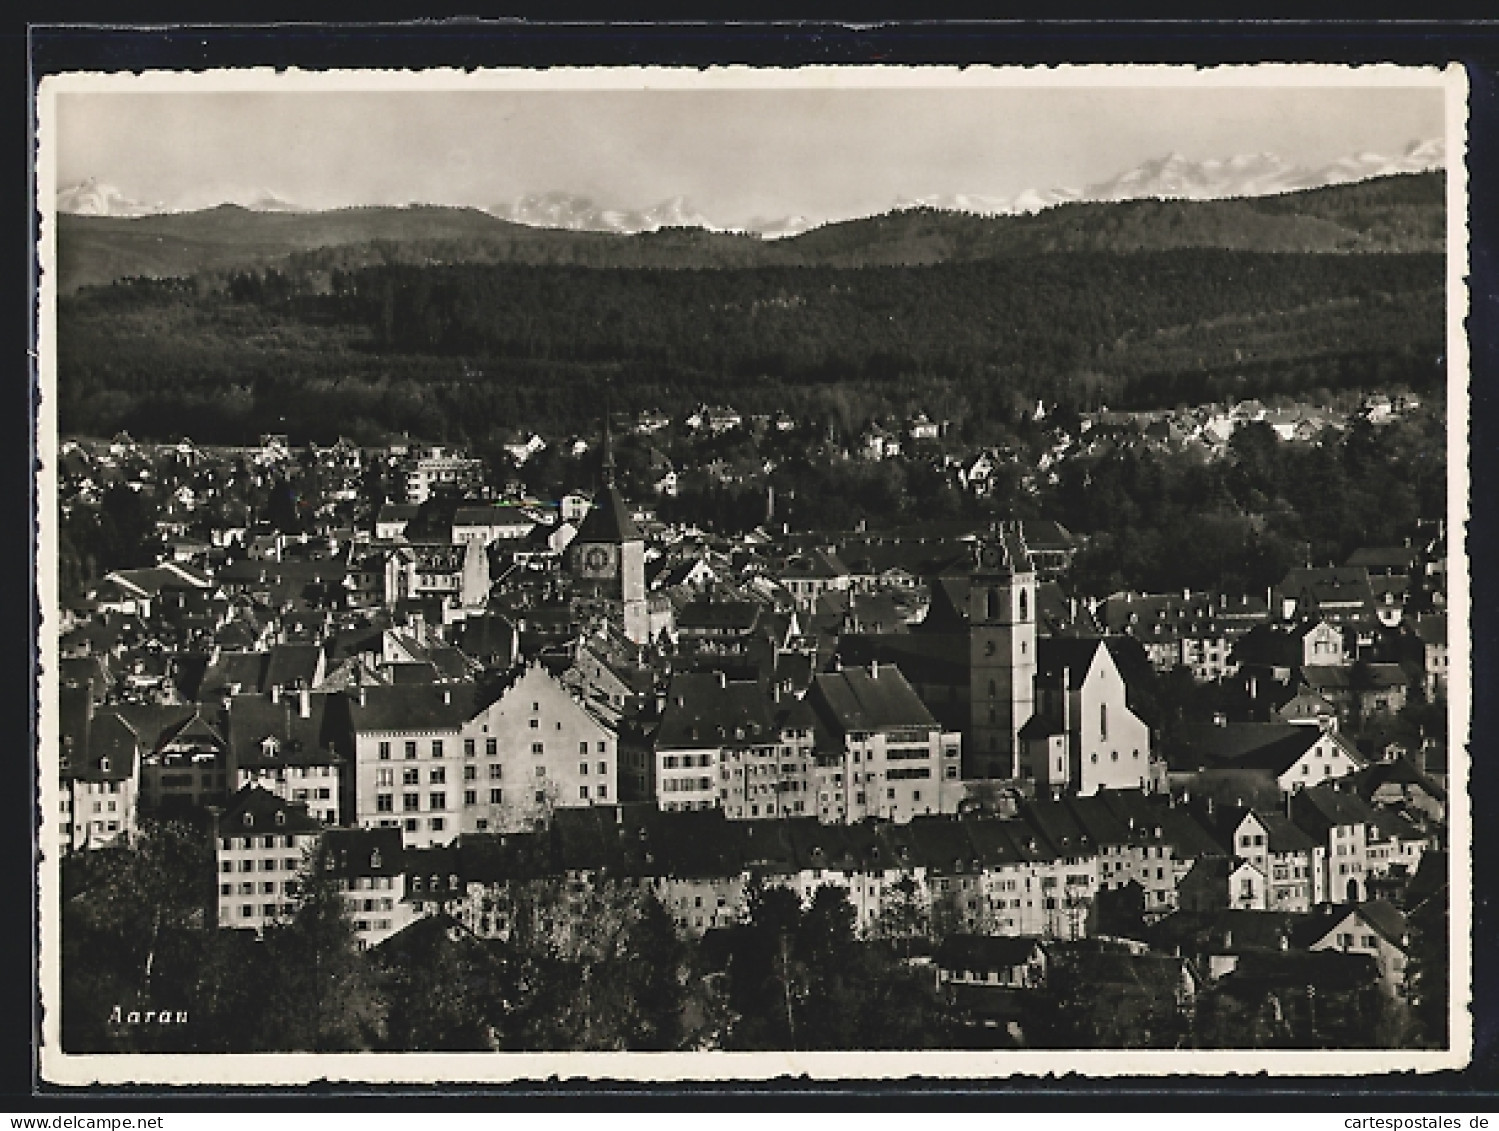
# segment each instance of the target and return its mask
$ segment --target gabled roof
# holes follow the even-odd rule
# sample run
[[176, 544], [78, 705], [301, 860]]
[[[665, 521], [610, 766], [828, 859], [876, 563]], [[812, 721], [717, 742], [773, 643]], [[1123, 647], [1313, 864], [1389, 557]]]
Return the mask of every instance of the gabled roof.
[[1352, 789], [1342, 790], [1328, 783], [1300, 790], [1292, 796], [1292, 819], [1297, 825], [1320, 841], [1325, 839], [1327, 831], [1334, 826], [1347, 826], [1372, 823], [1374, 816], [1373, 811]]
[[1318, 843], [1283, 813], [1260, 810], [1253, 810], [1253, 814], [1266, 831], [1268, 849], [1273, 854], [1310, 851]]
[[838, 734], [875, 731], [893, 728], [933, 728], [938, 724], [898, 667], [875, 663], [868, 668], [848, 668], [815, 676], [809, 694], [820, 717]]

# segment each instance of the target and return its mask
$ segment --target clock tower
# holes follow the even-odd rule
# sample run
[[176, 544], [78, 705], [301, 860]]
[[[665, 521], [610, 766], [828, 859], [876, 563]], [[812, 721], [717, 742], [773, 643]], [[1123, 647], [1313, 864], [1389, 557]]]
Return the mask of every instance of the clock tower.
[[581, 590], [606, 601], [620, 616], [624, 635], [635, 644], [648, 644], [650, 636], [644, 569], [644, 545], [643, 538], [614, 482], [614, 466], [610, 436], [606, 419], [603, 442], [602, 484], [576, 536], [567, 549], [568, 569]]
[[970, 725], [965, 744], [965, 776], [984, 778], [1018, 778], [1019, 729], [1029, 721], [1034, 709], [1036, 662], [1035, 606], [1036, 574], [1018, 525], [999, 528], [978, 543], [970, 581], [968, 615], [970, 647]]

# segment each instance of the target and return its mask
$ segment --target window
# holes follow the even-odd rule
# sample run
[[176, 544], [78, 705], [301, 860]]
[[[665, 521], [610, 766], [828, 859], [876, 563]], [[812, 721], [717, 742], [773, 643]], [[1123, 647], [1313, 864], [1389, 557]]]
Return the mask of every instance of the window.
[[495, 757], [498, 752], [497, 738], [487, 738], [485, 745], [486, 756], [491, 757]]
[[589, 788], [586, 784], [579, 787], [579, 796], [581, 800], [587, 800], [589, 797]]
[[394, 777], [393, 770], [389, 768], [382, 768], [377, 770], [376, 779], [376, 783], [377, 787], [387, 787], [394, 785]]
[[[1101, 703], [1099, 707], [1099, 732], [1100, 740], [1107, 740], [1108, 734], [1108, 730], [1107, 703]], [[1117, 753], [1114, 758], [1117, 760]]]
[[597, 788], [597, 795], [599, 800], [607, 800], [608, 797], [607, 786], [601, 783]]
[[477, 791], [472, 789], [464, 790], [463, 799], [465, 805], [470, 806], [477, 804]]
[[489, 803], [495, 805], [503, 804], [502, 790], [497, 788], [492, 788], [489, 792]]
[[413, 740], [409, 740], [404, 742], [404, 755], [406, 759], [415, 759], [417, 756], [417, 743]]
[[597, 753], [607, 753], [607, 742], [601, 739], [597, 744]]
[[544, 744], [541, 742], [535, 742], [531, 744], [531, 753], [534, 755], [544, 755]]
[[463, 740], [463, 753], [466, 758], [471, 758], [476, 756], [476, 741], [470, 737]]
[[429, 784], [445, 784], [445, 767], [435, 767], [430, 769], [429, 774]]
[[378, 756], [380, 760], [389, 760], [391, 757], [391, 745], [389, 741], [380, 741], [378, 745]]
[[582, 756], [586, 756], [588, 752], [588, 743], [585, 741], [580, 741], [579, 746], [579, 754]]
[[489, 765], [488, 776], [490, 780], [500, 780], [502, 777], [502, 765], [498, 763], [493, 763]]
[[597, 764], [597, 771], [599, 775], [604, 775], [608, 773], [607, 763], [602, 761]]
[[531, 729], [539, 729], [540, 725], [540, 720], [535, 718], [529, 719], [529, 725]]
[[429, 826], [432, 831], [437, 832], [443, 831], [445, 825], [444, 818], [440, 817], [434, 817], [429, 819]]
[[419, 794], [412, 792], [403, 793], [403, 812], [414, 812], [419, 811], [420, 805]]
[[420, 776], [419, 769], [415, 768], [407, 768], [403, 770], [402, 780], [404, 785], [414, 785], [419, 784]]
[[431, 755], [434, 759], [443, 757], [443, 740], [432, 740], [431, 747]]
[[534, 776], [538, 779], [545, 779], [547, 775], [545, 765], [539, 765], [534, 767], [535, 774]]
[[445, 792], [440, 791], [436, 791], [429, 794], [429, 808], [435, 810], [441, 810], [446, 808]]
[[466, 765], [463, 770], [463, 779], [465, 782], [477, 780], [478, 773], [476, 765]]
[[394, 808], [393, 802], [394, 802], [393, 794], [389, 793], [381, 793], [376, 796], [377, 808], [377, 812], [393, 812]]

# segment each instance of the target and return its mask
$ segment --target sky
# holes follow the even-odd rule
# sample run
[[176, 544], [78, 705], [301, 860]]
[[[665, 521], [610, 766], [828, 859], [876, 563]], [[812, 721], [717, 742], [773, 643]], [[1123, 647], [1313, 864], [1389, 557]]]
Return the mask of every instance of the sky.
[[419, 202], [492, 208], [528, 193], [559, 192], [586, 196], [605, 208], [639, 209], [679, 195], [720, 224], [802, 215], [814, 222], [883, 211], [902, 199], [960, 193], [1010, 197], [1030, 188], [1083, 187], [1172, 152], [1197, 160], [1271, 151], [1293, 164], [1316, 167], [1362, 151], [1392, 156], [1413, 141], [1444, 136], [1444, 94], [1440, 89], [1384, 86], [1028, 87], [1010, 85], [935, 89], [415, 90], [60, 93], [57, 100], [57, 185], [95, 178], [135, 200], [176, 208], [203, 207], [268, 191], [307, 208]]

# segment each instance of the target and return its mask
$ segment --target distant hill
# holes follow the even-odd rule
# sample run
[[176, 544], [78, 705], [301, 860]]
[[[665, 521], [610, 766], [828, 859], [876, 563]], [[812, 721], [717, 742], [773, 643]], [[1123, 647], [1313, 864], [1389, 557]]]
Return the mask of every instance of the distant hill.
[[269, 267], [305, 272], [348, 270], [380, 265], [495, 264], [608, 268], [688, 268], [917, 266], [1065, 252], [1143, 252], [1198, 248], [1267, 252], [1336, 253], [1441, 252], [1445, 241], [1445, 186], [1441, 172], [1399, 175], [1281, 195], [1224, 200], [1142, 200], [1062, 204], [1031, 215], [983, 216], [921, 208], [828, 225], [780, 241], [686, 227], [632, 235], [539, 228], [505, 221], [480, 210], [436, 207], [358, 208], [321, 212], [252, 211], [232, 204], [197, 212], [128, 217], [61, 214], [57, 218], [59, 288], [64, 293], [125, 278], [215, 277]]

